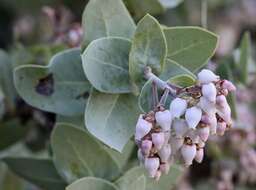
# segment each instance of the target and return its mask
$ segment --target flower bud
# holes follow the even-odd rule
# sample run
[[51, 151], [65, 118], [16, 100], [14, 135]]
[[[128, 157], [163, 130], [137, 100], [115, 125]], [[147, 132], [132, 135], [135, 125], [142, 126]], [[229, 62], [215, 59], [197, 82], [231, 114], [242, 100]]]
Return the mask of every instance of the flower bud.
[[225, 96], [224, 95], [221, 95], [217, 96], [216, 100], [216, 104], [221, 107], [223, 107], [227, 104], [228, 104]]
[[164, 112], [160, 111], [156, 112], [155, 116], [157, 124], [164, 130], [162, 131], [170, 131], [172, 120], [171, 112], [168, 110], [167, 110], [163, 111]]
[[143, 137], [149, 133], [152, 127], [152, 124], [149, 122], [143, 119], [143, 118], [141, 114], [137, 122], [136, 127], [135, 136], [135, 140], [141, 140]]
[[199, 138], [199, 143], [198, 141], [197, 145], [199, 148], [204, 148], [205, 146], [205, 142], [200, 139]]
[[204, 155], [204, 149], [203, 148], [199, 148], [198, 150], [197, 148], [195, 159], [198, 163], [201, 163], [203, 159]]
[[190, 145], [184, 144], [181, 149], [181, 154], [184, 160], [185, 164], [185, 166], [190, 166], [192, 163], [194, 158], [195, 158], [197, 150], [196, 152], [196, 145], [192, 144], [194, 145]]
[[159, 158], [146, 158], [145, 161], [145, 167], [149, 174], [149, 177], [154, 178], [156, 176], [158, 169], [160, 165], [160, 161]]
[[152, 133], [152, 141], [154, 145], [154, 147], [158, 150], [160, 150], [164, 144], [165, 140], [165, 136], [163, 132], [159, 132], [161, 133]]
[[148, 156], [149, 156], [151, 148], [152, 148], [152, 141], [148, 140], [143, 140], [141, 144], [141, 151], [143, 155]]
[[211, 134], [213, 135], [216, 134], [217, 126], [217, 121], [216, 114], [211, 114], [213, 115], [209, 115], [210, 125], [209, 123], [210, 133]]
[[182, 147], [184, 142], [184, 138], [174, 137], [170, 139], [171, 143], [170, 141], [171, 146], [172, 154], [174, 154]]
[[217, 112], [220, 117], [228, 124], [231, 124], [232, 123], [231, 114], [231, 109], [227, 101], [225, 96], [222, 95], [217, 97], [216, 102], [218, 104], [217, 107]]
[[223, 88], [228, 90], [229, 91], [236, 91], [236, 88], [233, 83], [227, 80], [224, 80], [222, 86]]
[[217, 129], [217, 133], [218, 135], [223, 136], [225, 132], [226, 128], [226, 125], [228, 125], [224, 122], [218, 122]]
[[202, 110], [199, 108], [195, 106], [187, 109], [185, 114], [185, 118], [189, 127], [189, 128], [194, 129], [195, 129], [199, 122], [200, 122], [202, 115]]
[[183, 137], [184, 137], [184, 136], [189, 129], [187, 124], [185, 120], [183, 119], [176, 119], [173, 121], [173, 125], [172, 125], [174, 132], [175, 130], [176, 137], [180, 138]]
[[208, 83], [210, 84], [206, 84], [202, 86], [202, 95], [209, 101], [213, 103], [215, 103], [216, 99], [217, 91], [215, 85], [212, 83]]
[[176, 98], [171, 102], [170, 107], [170, 111], [173, 118], [178, 118], [185, 113], [187, 106], [187, 101], [181, 98]]
[[206, 84], [212, 82], [216, 82], [218, 81], [220, 77], [216, 75], [211, 71], [206, 69], [204, 69], [200, 72], [199, 72], [197, 76], [198, 76], [198, 81], [202, 84]]
[[167, 162], [169, 159], [171, 155], [171, 145], [169, 144], [165, 144], [167, 145], [164, 145], [160, 151], [159, 150], [158, 154], [161, 160], [161, 162]]
[[200, 128], [198, 130], [198, 134], [202, 141], [206, 142], [208, 140], [210, 132], [210, 129], [207, 125], [206, 127]]
[[206, 98], [203, 96], [200, 98], [199, 105], [199, 107], [205, 112], [208, 114], [211, 114], [216, 113], [216, 109], [215, 104], [211, 102]]
[[165, 174], [168, 174], [170, 169], [170, 164], [168, 163], [163, 163], [165, 164], [161, 164], [160, 167], [160, 171]]

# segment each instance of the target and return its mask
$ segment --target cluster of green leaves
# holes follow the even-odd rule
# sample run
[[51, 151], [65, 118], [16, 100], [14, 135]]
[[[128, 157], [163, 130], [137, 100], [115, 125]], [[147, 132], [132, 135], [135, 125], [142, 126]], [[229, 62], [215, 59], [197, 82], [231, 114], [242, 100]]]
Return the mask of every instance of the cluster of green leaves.
[[[181, 86], [188, 86], [195, 83], [195, 73], [201, 68], [206, 65], [216, 49], [218, 39], [216, 35], [204, 29], [197, 27], [163, 27], [152, 15], [146, 14], [136, 25], [122, 1], [118, 0], [90, 0], [85, 9], [82, 22], [84, 31], [83, 41], [81, 45], [82, 51], [78, 48], [62, 51], [53, 57], [48, 65], [22, 65], [15, 68], [14, 75], [14, 84], [20, 96], [29, 104], [40, 109], [58, 114], [57, 123], [51, 137], [51, 146], [54, 158], [46, 161], [5, 158], [4, 160], [10, 168], [21, 176], [35, 183], [48, 189], [61, 189], [66, 183], [71, 185], [67, 187], [68, 190], [91, 189], [132, 189], [148, 190], [153, 189], [169, 189], [180, 174], [180, 168], [176, 166], [172, 167], [170, 174], [162, 178], [158, 184], [154, 183], [144, 175], [143, 168], [132, 168], [128, 171], [134, 146], [130, 139], [133, 135], [136, 122], [139, 112], [151, 110], [150, 87], [151, 80], [147, 82], [144, 78], [144, 68], [149, 65], [155, 74], [159, 76], [162, 80], [169, 81]], [[43, 169], [43, 164], [51, 167], [50, 173], [42, 172], [42, 176], [34, 175], [35, 167]], [[28, 165], [24, 162], [37, 162], [24, 170], [20, 165]]]

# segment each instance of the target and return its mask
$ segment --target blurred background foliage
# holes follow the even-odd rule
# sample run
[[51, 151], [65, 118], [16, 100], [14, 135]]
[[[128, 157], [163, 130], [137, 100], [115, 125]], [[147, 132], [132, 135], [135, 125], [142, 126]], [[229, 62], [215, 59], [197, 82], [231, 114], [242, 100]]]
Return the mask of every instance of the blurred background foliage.
[[[157, 17], [161, 24], [169, 26], [199, 26], [207, 20], [208, 29], [220, 35], [219, 46], [214, 57], [208, 67], [216, 70], [224, 78], [228, 78], [238, 84], [238, 93], [230, 99], [234, 111], [235, 127], [222, 138], [212, 139], [208, 146], [206, 156], [202, 164], [195, 164], [189, 168], [175, 186], [175, 189], [185, 190], [192, 189], [198, 190], [205, 189], [231, 190], [233, 189], [242, 190], [256, 189], [256, 136], [255, 130], [256, 80], [255, 49], [256, 27], [256, 0], [173, 0], [171, 5], [167, 0], [123, 0], [136, 22], [148, 12]], [[17, 66], [26, 64], [47, 65], [51, 57], [58, 52], [65, 49], [78, 46], [80, 41], [79, 37], [73, 35], [74, 31], [79, 33], [82, 13], [87, 1], [79, 0], [0, 0], [0, 50], [0, 88], [0, 157], [7, 155], [20, 155], [47, 158], [52, 154], [49, 145], [49, 138], [56, 119], [54, 114], [41, 111], [30, 106], [20, 99], [13, 86], [12, 71]], [[0, 163], [0, 189], [7, 190], [37, 190], [38, 188], [14, 174], [5, 164]], [[67, 117], [59, 120], [69, 120]]]

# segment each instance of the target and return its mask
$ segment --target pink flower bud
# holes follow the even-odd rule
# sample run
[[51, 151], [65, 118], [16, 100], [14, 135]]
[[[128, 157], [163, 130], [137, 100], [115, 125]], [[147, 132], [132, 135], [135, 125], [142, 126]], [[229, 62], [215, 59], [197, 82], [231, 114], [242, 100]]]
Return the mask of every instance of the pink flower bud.
[[236, 91], [236, 89], [235, 85], [231, 82], [227, 80], [224, 80], [223, 84], [222, 85], [223, 88], [228, 90], [229, 91]]
[[160, 161], [159, 158], [146, 158], [145, 161], [145, 167], [149, 174], [149, 177], [154, 178], [156, 176], [158, 169], [160, 165]]
[[161, 160], [161, 162], [167, 162], [169, 159], [171, 155], [171, 148], [170, 144], [165, 144], [167, 145], [164, 145], [160, 151], [159, 150], [158, 154]]
[[216, 135], [217, 125], [217, 121], [216, 114], [212, 114], [214, 115], [209, 115], [210, 123], [209, 127], [210, 129], [210, 134], [214, 135], [215, 133]]
[[218, 96], [216, 100], [217, 106], [217, 112], [220, 117], [228, 124], [231, 124], [232, 123], [231, 114], [231, 109], [227, 101], [225, 96], [221, 95], [222, 96]]
[[210, 129], [207, 125], [206, 127], [200, 128], [198, 130], [198, 134], [202, 141], [206, 142], [208, 140], [210, 132]]
[[199, 107], [205, 112], [208, 114], [212, 114], [217, 112], [216, 111], [215, 103], [210, 102], [208, 99], [203, 96], [200, 98], [199, 105]]
[[184, 138], [174, 137], [170, 139], [171, 143], [170, 141], [171, 146], [172, 154], [174, 154], [182, 147], [184, 142]]
[[156, 181], [159, 181], [162, 174], [162, 172], [158, 170], [156, 173], [155, 177], [154, 177]]
[[168, 110], [164, 110], [166, 111], [161, 112], [163, 111], [156, 112], [155, 116], [157, 124], [164, 130], [162, 131], [170, 131], [172, 120], [171, 112]]
[[224, 95], [221, 95], [217, 96], [216, 100], [216, 104], [221, 107], [223, 107], [227, 104], [228, 104], [225, 96]]
[[185, 120], [183, 119], [175, 119], [173, 122], [173, 127], [172, 125], [174, 132], [175, 130], [176, 137], [180, 138], [183, 137], [184, 137], [184, 136], [189, 129], [187, 124]]
[[190, 166], [192, 163], [194, 158], [195, 158], [197, 150], [196, 152], [196, 145], [192, 144], [194, 145], [190, 145], [184, 144], [181, 149], [181, 154], [184, 160], [185, 164], [185, 166]]
[[189, 127], [189, 128], [194, 129], [195, 129], [199, 122], [200, 122], [202, 115], [202, 110], [199, 108], [195, 106], [187, 109], [185, 114], [185, 118]]
[[152, 141], [148, 140], [144, 140], [143, 142], [142, 140], [141, 147], [141, 151], [143, 155], [148, 156], [149, 156], [151, 148], [152, 148]]
[[168, 174], [170, 169], [170, 164], [168, 163], [163, 163], [165, 164], [161, 164], [160, 167], [160, 171], [165, 174]]
[[203, 69], [202, 71], [198, 73], [198, 81], [202, 84], [206, 84], [212, 82], [216, 82], [218, 81], [220, 77], [216, 75], [211, 71], [206, 69]]
[[187, 101], [181, 98], [176, 98], [171, 102], [170, 107], [170, 111], [173, 118], [178, 118], [185, 113], [187, 106]]
[[152, 141], [154, 145], [154, 147], [158, 150], [160, 150], [164, 144], [165, 140], [165, 136], [163, 132], [159, 132], [161, 133], [152, 133]]
[[215, 85], [212, 83], [208, 83], [210, 84], [206, 84], [202, 86], [202, 95], [211, 102], [214, 103], [215, 103], [216, 99], [217, 91]]
[[204, 155], [204, 149], [203, 148], [199, 148], [196, 152], [195, 160], [199, 163], [201, 163], [203, 159]]
[[143, 137], [149, 133], [152, 127], [152, 124], [149, 122], [143, 119], [143, 118], [141, 114], [137, 122], [136, 127], [135, 136], [135, 140], [141, 140]]
[[221, 136], [223, 136], [225, 132], [227, 124], [224, 122], [218, 122], [217, 129], [217, 134]]

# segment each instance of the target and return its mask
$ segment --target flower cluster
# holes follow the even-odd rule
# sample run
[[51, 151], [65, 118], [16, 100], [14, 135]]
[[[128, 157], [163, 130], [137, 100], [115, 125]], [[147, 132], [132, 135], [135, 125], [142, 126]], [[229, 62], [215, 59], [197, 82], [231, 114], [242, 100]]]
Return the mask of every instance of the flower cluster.
[[215, 75], [212, 71], [204, 69], [198, 75], [198, 83], [193, 86], [181, 89], [179, 91], [176, 95], [176, 97], [171, 103], [169, 109], [165, 109], [163, 105], [159, 105], [152, 111], [139, 117], [136, 127], [135, 140], [139, 148], [138, 153], [138, 158], [148, 171], [149, 176], [158, 180], [162, 173], [168, 173], [171, 163], [176, 159], [182, 157], [186, 167], [187, 166], [191, 165], [194, 160], [200, 163], [203, 160], [205, 143], [210, 135], [218, 134], [219, 135], [223, 135], [226, 129], [230, 128], [232, 124], [231, 114], [231, 110], [226, 98], [229, 92], [236, 90], [235, 86], [228, 80], [221, 80], [219, 76]]

